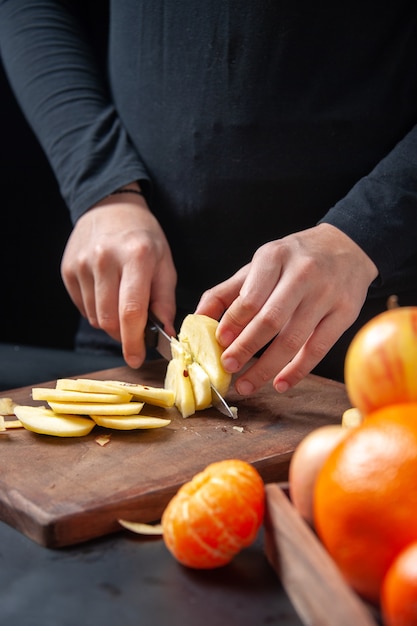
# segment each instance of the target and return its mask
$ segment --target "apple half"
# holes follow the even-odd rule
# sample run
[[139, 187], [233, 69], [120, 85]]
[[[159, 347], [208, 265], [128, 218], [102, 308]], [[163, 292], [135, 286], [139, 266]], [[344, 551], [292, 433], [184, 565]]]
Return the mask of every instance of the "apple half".
[[171, 342], [172, 359], [168, 364], [164, 387], [173, 391], [175, 396], [175, 405], [183, 417], [188, 417], [198, 411], [210, 407], [212, 403], [211, 384], [224, 396], [228, 391], [231, 381], [231, 375], [224, 370], [221, 361], [221, 357], [223, 350], [216, 338], [216, 333], [218, 321], [205, 315], [189, 314], [184, 319], [177, 339], [173, 338]]

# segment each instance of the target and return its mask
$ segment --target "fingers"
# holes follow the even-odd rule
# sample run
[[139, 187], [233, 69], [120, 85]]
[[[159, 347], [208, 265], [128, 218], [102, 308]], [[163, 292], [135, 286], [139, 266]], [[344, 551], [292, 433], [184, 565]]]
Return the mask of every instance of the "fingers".
[[223, 282], [208, 290], [202, 295], [195, 311], [196, 314], [203, 314], [218, 320], [237, 297], [249, 270], [249, 265], [242, 268], [230, 278]]
[[120, 341], [120, 332], [118, 316], [118, 298], [120, 278], [120, 271], [110, 250], [97, 243], [90, 254], [77, 253], [76, 264], [73, 260], [71, 247], [72, 243], [71, 239], [64, 254], [61, 270], [64, 283], [73, 301], [77, 307], [93, 327], [102, 329], [115, 339]]
[[118, 318], [120, 322], [120, 332], [123, 349], [123, 355], [128, 365], [136, 369], [141, 365], [146, 355], [146, 351], [144, 343], [144, 334], [149, 307], [161, 321], [169, 335], [175, 335], [173, 324], [175, 313], [175, 297], [176, 275], [170, 254], [168, 260], [157, 263], [157, 255], [147, 246], [141, 246], [129, 255], [130, 260], [124, 267], [120, 285]]
[[[238, 295], [231, 304], [220, 322], [217, 337], [223, 347], [227, 347], [245, 332], [245, 338], [236, 344], [241, 346], [243, 352], [245, 344], [249, 353], [254, 353], [275, 335], [283, 323], [283, 311], [278, 301], [271, 298], [281, 277], [282, 267], [282, 261], [273, 255], [269, 246], [264, 246], [256, 252], [250, 265], [247, 269], [245, 278]], [[258, 331], [256, 335], [251, 331], [251, 325], [254, 320]]]
[[116, 316], [117, 322], [120, 326], [120, 336], [124, 358], [127, 364], [134, 368], [140, 367], [145, 357], [144, 334], [148, 311], [150, 288], [150, 284], [147, 278], [152, 270], [153, 258], [150, 262], [144, 249], [135, 251], [135, 255], [131, 257], [130, 261], [124, 266], [119, 289], [119, 307]]
[[174, 322], [176, 311], [176, 304], [175, 293], [177, 281], [177, 275], [171, 254], [167, 244], [167, 251], [156, 273], [156, 279], [152, 283], [149, 303], [149, 307], [162, 323], [166, 332], [170, 336], [176, 336], [176, 330], [174, 326]]
[[211, 293], [218, 300], [214, 304], [203, 300], [205, 311], [212, 311], [228, 305], [219, 324], [217, 337], [224, 349], [222, 362], [226, 370], [232, 373], [239, 373], [261, 349], [264, 353], [235, 380], [237, 391], [243, 395], [251, 394], [273, 378], [276, 391], [284, 391], [296, 384], [317, 365], [341, 335], [355, 320], [364, 302], [368, 288], [377, 273], [376, 267], [360, 248], [345, 235], [333, 227], [324, 224], [319, 226], [264, 245], [257, 251], [239, 283], [224, 283], [204, 295], [209, 299]]
[[64, 283], [73, 301], [92, 326], [102, 329], [115, 339], [122, 343], [123, 354], [127, 364], [134, 368], [139, 367], [145, 358], [144, 333], [150, 303], [170, 334], [174, 334], [173, 321], [175, 314], [175, 295], [176, 273], [167, 241], [156, 219], [148, 210], [129, 201], [115, 203], [106, 201], [93, 208], [79, 220], [70, 237], [62, 260], [61, 271]]
[[[227, 371], [236, 373], [258, 352], [281, 332], [305, 296], [305, 286], [302, 280], [296, 280], [294, 273], [298, 270], [286, 270], [284, 264], [285, 258], [280, 249], [267, 245], [260, 249], [254, 258], [238, 297], [232, 303], [220, 322], [217, 334], [218, 341], [225, 349], [222, 359], [223, 364]], [[301, 341], [306, 338], [306, 333], [311, 331], [301, 321], [294, 329], [293, 343], [298, 343], [296, 338], [297, 332]]]
[[86, 307], [85, 309], [80, 285], [76, 277], [66, 271], [64, 266], [65, 265], [61, 264], [61, 274], [64, 284], [71, 299], [74, 304], [78, 309], [83, 316], [87, 318], [88, 317]]
[[283, 393], [298, 383], [313, 370], [316, 365], [320, 362], [338, 339], [345, 329], [338, 324], [339, 316], [327, 316], [316, 327], [313, 333], [297, 353], [293, 359], [276, 375], [273, 381], [274, 388], [280, 393]]
[[[251, 367], [246, 370], [244, 375], [236, 380], [236, 389], [243, 395], [251, 394], [270, 380], [300, 352], [320, 322], [321, 309], [313, 310], [306, 303], [298, 308], [294, 313], [285, 314], [284, 323], [277, 329], [273, 323], [265, 324], [261, 321], [263, 332], [255, 335], [252, 344], [246, 340], [246, 335], [251, 335], [249, 327], [245, 329], [231, 347], [231, 349], [240, 349], [240, 342], [244, 343], [244, 358], [251, 357], [270, 341], [271, 342], [262, 355]], [[223, 364], [229, 368], [230, 362], [234, 357], [229, 357], [230, 351], [225, 350]], [[251, 354], [250, 350], [251, 346], [255, 348], [256, 352]], [[277, 321], [280, 317], [273, 317], [273, 322]], [[240, 366], [234, 372], [241, 370], [240, 363], [235, 363]], [[271, 332], [274, 333], [271, 341]], [[258, 315], [263, 319], [263, 314]]]
[[92, 326], [97, 327], [97, 316], [95, 307], [94, 286], [94, 281], [85, 258], [80, 260], [76, 268], [73, 262], [73, 251], [74, 247], [73, 236], [72, 234], [68, 241], [61, 263], [61, 275], [65, 286], [73, 302], [83, 316], [87, 318]]
[[[265, 351], [261, 357], [255, 361], [254, 365], [247, 369], [242, 377], [236, 379], [236, 389], [243, 395], [251, 394], [272, 379], [276, 391], [283, 393], [301, 381], [323, 358], [343, 331], [335, 321], [339, 317], [330, 315], [318, 323], [306, 324], [298, 321], [297, 316], [283, 328], [281, 332]], [[308, 329], [312, 329], [311, 334], [308, 334]]]
[[90, 324], [94, 325], [94, 321], [93, 316], [95, 311], [96, 318], [95, 325], [103, 330], [117, 341], [121, 341], [121, 334], [118, 315], [119, 299], [119, 286], [121, 279], [121, 272], [112, 255], [108, 250], [97, 247], [95, 253], [94, 264], [89, 276], [84, 278], [84, 300]]

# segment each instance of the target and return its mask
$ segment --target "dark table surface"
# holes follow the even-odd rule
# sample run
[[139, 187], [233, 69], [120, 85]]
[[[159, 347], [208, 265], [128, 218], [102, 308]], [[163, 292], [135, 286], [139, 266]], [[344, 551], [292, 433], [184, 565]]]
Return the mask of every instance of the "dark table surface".
[[[126, 531], [74, 547], [56, 550], [41, 547], [0, 521], [0, 623], [16, 626], [160, 626], [182, 626], [186, 623], [192, 626], [259, 626], [263, 625], [300, 626], [301, 622], [264, 554], [262, 531], [253, 546], [243, 551], [227, 567], [210, 571], [195, 571], [184, 568], [171, 556], [160, 538], [143, 538]], [[68, 351], [0, 344], [0, 390], [6, 390], [120, 366], [124, 363], [117, 357], [82, 354]]]
[[276, 576], [264, 557], [261, 535], [254, 545], [238, 555], [230, 565], [214, 571], [191, 571], [181, 566], [171, 557], [161, 539], [145, 539], [122, 533], [72, 548], [55, 551], [40, 547], [2, 523], [0, 527], [0, 607], [1, 623], [16, 626], [160, 626], [167, 624], [174, 626], [189, 624], [195, 626], [220, 626], [301, 625]]

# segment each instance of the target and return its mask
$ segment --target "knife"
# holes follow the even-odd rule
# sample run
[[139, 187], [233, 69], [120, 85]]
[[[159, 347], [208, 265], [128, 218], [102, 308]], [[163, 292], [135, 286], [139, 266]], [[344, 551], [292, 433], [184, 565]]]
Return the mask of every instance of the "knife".
[[[149, 310], [148, 317], [148, 321], [145, 330], [145, 342], [147, 347], [156, 349], [162, 357], [169, 361], [172, 359], [171, 348], [171, 338], [165, 331], [161, 323], [155, 315]], [[210, 383], [212, 394], [212, 403], [215, 408], [224, 415], [235, 419], [236, 415], [223, 397], [213, 384]]]

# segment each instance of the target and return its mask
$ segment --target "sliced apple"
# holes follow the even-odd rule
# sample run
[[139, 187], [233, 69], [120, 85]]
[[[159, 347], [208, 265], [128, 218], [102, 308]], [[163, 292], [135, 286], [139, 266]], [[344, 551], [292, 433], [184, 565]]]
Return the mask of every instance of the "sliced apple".
[[174, 395], [172, 391], [164, 388], [113, 380], [109, 380], [103, 381], [91, 379], [59, 379], [56, 384], [56, 388], [63, 390], [96, 393], [120, 394], [119, 402], [127, 402], [132, 399], [139, 401], [146, 402], [155, 406], [166, 408], [172, 407], [174, 403]]
[[71, 391], [95, 393], [105, 393], [118, 394], [120, 398], [119, 402], [129, 402], [132, 396], [129, 391], [123, 388], [120, 383], [110, 381], [106, 381], [91, 379], [83, 379], [58, 379], [56, 383], [56, 389]]
[[171, 420], [149, 416], [140, 415], [134, 416], [117, 416], [93, 415], [92, 418], [96, 424], [102, 427], [118, 430], [150, 429], [163, 427], [170, 424]]
[[162, 387], [156, 387], [132, 383], [115, 381], [111, 381], [112, 383], [129, 392], [135, 400], [146, 402], [155, 406], [159, 406], [165, 408], [171, 408], [174, 404], [174, 392], [170, 389]]
[[12, 419], [8, 419], [4, 421], [4, 424], [6, 428], [6, 430], [13, 429], [19, 429], [23, 428], [23, 425], [20, 420], [16, 419], [10, 420]]
[[119, 524], [125, 528], [137, 534], [144, 535], [163, 535], [163, 531], [162, 524], [150, 524], [139, 522], [134, 522], [122, 519], [118, 519]]
[[129, 402], [132, 398], [131, 394], [122, 395], [115, 393], [102, 393], [88, 392], [46, 388], [32, 388], [32, 396], [33, 400], [42, 401], [47, 401], [83, 403], [99, 403], [112, 404], [121, 403], [121, 396], [125, 402]]
[[188, 367], [188, 372], [192, 387], [194, 398], [196, 411], [206, 409], [212, 405], [212, 396], [209, 376], [199, 363], [193, 362]]
[[14, 411], [14, 407], [15, 407], [17, 403], [10, 398], [8, 397], [2, 397], [4, 398], [0, 398], [0, 415], [13, 415]]
[[212, 405], [212, 384], [223, 396], [228, 391], [232, 376], [226, 372], [221, 363], [221, 355], [223, 350], [216, 338], [217, 321], [207, 316], [194, 314], [190, 314], [184, 319], [177, 339], [172, 338], [171, 343], [172, 358], [168, 365], [164, 386], [168, 389], [172, 388], [175, 394], [175, 404], [183, 416], [187, 417], [197, 411], [207, 408]]
[[195, 413], [195, 404], [194, 395], [188, 370], [183, 359], [179, 358], [174, 358], [168, 363], [165, 380], [165, 387], [174, 391], [175, 399], [175, 405], [183, 417], [186, 418]]
[[189, 346], [179, 340], [175, 338], [171, 338], [171, 350], [172, 358], [182, 360], [184, 367], [188, 367], [192, 362], [192, 358]]
[[62, 415], [44, 407], [35, 407], [31, 406], [17, 405], [14, 409], [15, 415], [26, 429], [36, 433], [41, 434], [64, 437], [80, 437], [89, 434], [95, 425], [94, 420], [76, 415]]
[[347, 409], [343, 412], [342, 417], [342, 426], [349, 428], [354, 428], [361, 425], [363, 421], [363, 416], [360, 411], [355, 407]]
[[221, 362], [221, 357], [223, 350], [216, 338], [216, 332], [218, 325], [218, 321], [205, 315], [189, 314], [184, 319], [178, 336], [179, 342], [185, 346], [190, 352], [192, 360], [200, 364], [209, 376], [210, 381], [222, 395], [226, 394], [229, 388], [231, 380], [231, 374], [227, 373], [224, 369]]
[[57, 402], [49, 401], [48, 403], [51, 409], [57, 413], [62, 414], [73, 414], [93, 416], [94, 415], [134, 415], [140, 413], [143, 407], [144, 403], [137, 402], [133, 402], [114, 404], [90, 403], [75, 403]]

